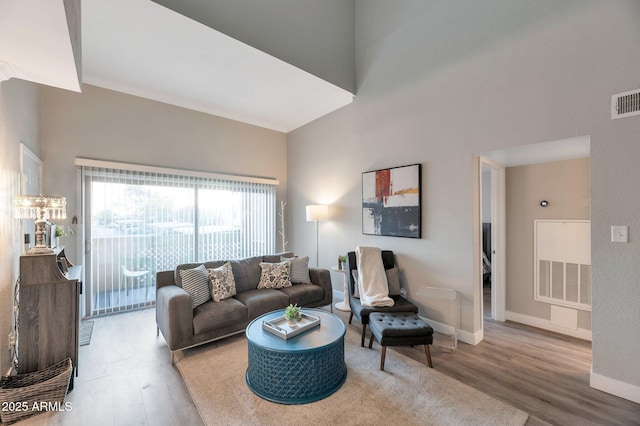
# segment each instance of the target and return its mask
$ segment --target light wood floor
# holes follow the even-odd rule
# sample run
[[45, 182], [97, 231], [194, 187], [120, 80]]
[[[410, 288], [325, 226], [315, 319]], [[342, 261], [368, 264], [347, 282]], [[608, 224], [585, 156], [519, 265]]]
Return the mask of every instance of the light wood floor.
[[[438, 334], [431, 350], [434, 368], [443, 373], [531, 414], [528, 425], [554, 424], [559, 425], [640, 425], [640, 405], [589, 388], [589, 373], [591, 361], [591, 343], [512, 323], [499, 323], [487, 320], [485, 324], [485, 340], [476, 346], [461, 343], [453, 354], [446, 347], [448, 339]], [[67, 400], [72, 402], [72, 411], [64, 413], [46, 413], [24, 421], [18, 425], [202, 425], [201, 421], [177, 369], [171, 366], [169, 352], [161, 336], [156, 338], [154, 308], [134, 312], [96, 318], [91, 345], [80, 347], [80, 374]], [[426, 358], [421, 348], [389, 348], [387, 358], [400, 352], [426, 365]], [[361, 325], [354, 320], [350, 328], [359, 333]], [[334, 310], [346, 323], [349, 314]]]
[[72, 410], [68, 412], [39, 414], [16, 424], [19, 425], [92, 425], [199, 425], [203, 424], [177, 369], [171, 365], [170, 354], [162, 337], [156, 337], [155, 308], [150, 308], [131, 312], [99, 317], [95, 318], [91, 343], [79, 348], [79, 375], [76, 379], [74, 388], [66, 399], [72, 403]]
[[[503, 323], [491, 320], [489, 295], [485, 292], [484, 340], [478, 345], [459, 344], [457, 350], [452, 353], [446, 348], [448, 341], [441, 336], [436, 336], [431, 352], [435, 369], [445, 374], [530, 414], [529, 425], [640, 425], [640, 405], [594, 389], [589, 386], [591, 361], [591, 342], [507, 321]], [[426, 365], [426, 359], [421, 348], [393, 348], [398, 351]], [[388, 349], [387, 357], [394, 354]]]

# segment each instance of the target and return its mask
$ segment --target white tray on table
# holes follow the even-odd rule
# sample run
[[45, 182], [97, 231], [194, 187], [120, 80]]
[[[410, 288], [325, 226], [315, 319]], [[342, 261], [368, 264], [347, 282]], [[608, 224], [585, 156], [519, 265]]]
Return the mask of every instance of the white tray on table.
[[291, 327], [284, 316], [268, 321], [263, 321], [262, 326], [263, 329], [277, 336], [286, 340], [309, 330], [320, 325], [320, 318], [316, 316], [303, 312], [301, 312], [301, 319], [296, 322], [296, 327]]

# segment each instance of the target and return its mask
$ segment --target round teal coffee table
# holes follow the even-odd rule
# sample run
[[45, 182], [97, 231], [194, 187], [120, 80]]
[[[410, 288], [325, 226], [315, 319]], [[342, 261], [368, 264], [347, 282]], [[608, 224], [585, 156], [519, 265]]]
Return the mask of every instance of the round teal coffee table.
[[283, 404], [304, 404], [322, 399], [332, 394], [340, 388], [346, 379], [347, 370], [344, 358], [344, 336], [347, 330], [344, 324], [336, 315], [317, 309], [303, 308], [303, 312], [319, 317], [321, 322], [319, 326], [286, 340], [262, 329], [262, 322], [280, 318], [285, 310], [278, 310], [263, 315], [253, 320], [245, 330], [248, 343], [248, 365], [246, 373], [246, 381], [250, 389], [259, 396], [270, 401]]

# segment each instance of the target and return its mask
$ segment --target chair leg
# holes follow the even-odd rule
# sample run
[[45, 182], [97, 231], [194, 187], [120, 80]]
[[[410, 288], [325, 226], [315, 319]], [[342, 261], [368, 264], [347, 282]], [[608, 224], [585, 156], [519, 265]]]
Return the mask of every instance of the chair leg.
[[433, 368], [431, 356], [430, 352], [429, 345], [425, 344], [424, 346], [427, 359], [428, 363], [429, 368]]
[[348, 323], [350, 324], [352, 323], [353, 313], [352, 311], [350, 314]]
[[374, 337], [373, 333], [371, 333], [371, 334], [368, 347], [370, 350], [372, 347], [372, 345]]
[[361, 343], [361, 347], [364, 347], [365, 336], [366, 332], [366, 324], [362, 324], [362, 328]]
[[384, 371], [385, 360], [386, 354], [386, 346], [382, 346], [381, 351], [380, 370], [383, 371]]

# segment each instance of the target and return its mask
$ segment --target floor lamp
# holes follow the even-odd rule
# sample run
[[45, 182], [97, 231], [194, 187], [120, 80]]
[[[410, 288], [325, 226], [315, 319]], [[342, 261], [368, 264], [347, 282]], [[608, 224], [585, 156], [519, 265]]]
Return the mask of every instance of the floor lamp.
[[319, 265], [318, 244], [318, 222], [328, 220], [328, 205], [307, 205], [306, 208], [306, 221], [314, 221], [316, 224], [316, 267], [320, 266]]

